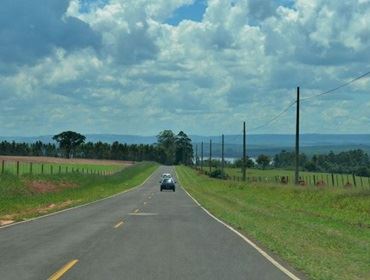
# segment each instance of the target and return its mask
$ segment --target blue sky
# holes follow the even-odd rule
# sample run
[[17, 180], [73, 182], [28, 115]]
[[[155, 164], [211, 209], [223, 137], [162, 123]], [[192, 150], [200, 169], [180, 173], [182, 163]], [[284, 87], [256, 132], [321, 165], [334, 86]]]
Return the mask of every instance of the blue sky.
[[[34, 135], [51, 134], [70, 129], [85, 133], [107, 133], [153, 135], [164, 129], [183, 130], [190, 134], [218, 135], [240, 133], [241, 123], [245, 120], [250, 128], [262, 125], [281, 112], [295, 98], [295, 88], [300, 85], [302, 97], [311, 96], [335, 87], [369, 71], [370, 50], [370, 0], [283, 0], [279, 1], [265, 0], [65, 0], [32, 1], [3, 0], [0, 9], [0, 69], [1, 135]], [[310, 100], [302, 104], [302, 133], [369, 133], [370, 109], [369, 87], [370, 81], [367, 77], [330, 95]], [[273, 123], [250, 133], [294, 133], [294, 106]]]
[[205, 0], [197, 0], [199, 1], [194, 1], [194, 3], [187, 5], [185, 5], [175, 10], [172, 14], [166, 21], [169, 24], [174, 25], [178, 25], [181, 21], [186, 20], [201, 22], [203, 18], [203, 15], [207, 6], [207, 4]]

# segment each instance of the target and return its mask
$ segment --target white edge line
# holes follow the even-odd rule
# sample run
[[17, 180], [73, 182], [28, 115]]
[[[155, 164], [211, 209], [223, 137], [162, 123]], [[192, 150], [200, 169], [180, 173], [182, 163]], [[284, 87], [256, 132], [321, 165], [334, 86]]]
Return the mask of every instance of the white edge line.
[[58, 211], [44, 215], [18, 222], [13, 223], [8, 225], [0, 226], [0, 230], [14, 226], [25, 223], [48, 217], [72, 210], [79, 208], [80, 208], [112, 198], [134, 190], [144, 185], [151, 177], [154, 173], [160, 167], [156, 167], [158, 168], [150, 174], [145, 180], [144, 182], [138, 185], [131, 188], [118, 193], [110, 196], [84, 204], [75, 206], [70, 208], [68, 208]]
[[[222, 224], [230, 230], [236, 234], [255, 249], [263, 256], [268, 260], [276, 267], [292, 279], [295, 280], [300, 280], [300, 278], [296, 276], [277, 261], [262, 249], [259, 247], [253, 242], [241, 233], [212, 214], [206, 209], [183, 187], [181, 183], [180, 184], [181, 187], [190, 198], [203, 210], [210, 216], [217, 221]], [[179, 181], [179, 177], [177, 173], [176, 168], [175, 170], [176, 176], [178, 181]]]

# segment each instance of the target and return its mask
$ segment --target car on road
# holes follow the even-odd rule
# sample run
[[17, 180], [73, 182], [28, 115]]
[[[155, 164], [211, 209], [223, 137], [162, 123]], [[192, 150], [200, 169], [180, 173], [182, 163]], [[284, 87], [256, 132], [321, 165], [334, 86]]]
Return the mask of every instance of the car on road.
[[164, 189], [169, 190], [173, 190], [174, 193], [176, 188], [175, 183], [176, 183], [173, 178], [166, 178], [162, 180], [160, 184], [160, 191], [162, 191]]

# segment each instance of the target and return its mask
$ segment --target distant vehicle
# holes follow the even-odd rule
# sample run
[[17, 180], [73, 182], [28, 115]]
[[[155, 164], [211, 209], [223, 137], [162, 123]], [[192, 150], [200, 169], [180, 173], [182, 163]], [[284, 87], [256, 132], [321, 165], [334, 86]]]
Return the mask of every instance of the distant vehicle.
[[162, 180], [160, 186], [160, 191], [162, 191], [164, 189], [169, 190], [167, 189], [171, 190], [172, 189], [174, 193], [175, 191], [175, 187], [176, 189], [175, 183], [176, 183], [173, 178], [166, 178]]

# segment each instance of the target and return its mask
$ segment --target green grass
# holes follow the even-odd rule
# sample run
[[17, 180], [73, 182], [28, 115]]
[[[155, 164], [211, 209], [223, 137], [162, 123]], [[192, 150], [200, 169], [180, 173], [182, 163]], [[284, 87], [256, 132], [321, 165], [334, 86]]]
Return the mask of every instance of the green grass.
[[[143, 163], [128, 167], [110, 176], [91, 175], [76, 173], [46, 175], [28, 175], [16, 176], [10, 173], [6, 173], [0, 176], [0, 219], [9, 219], [17, 221], [81, 204], [82, 204], [106, 197], [133, 187], [143, 182], [156, 169], [158, 165], [154, 163]], [[60, 189], [59, 191], [41, 193], [33, 191], [28, 185], [33, 182], [41, 182], [55, 185], [56, 186], [69, 186]]]
[[212, 179], [204, 175], [199, 175], [197, 171], [182, 166], [176, 168], [182, 185], [206, 208], [217, 216], [278, 255], [297, 269], [305, 273], [311, 279], [327, 280], [332, 279], [370, 279], [370, 191], [358, 189], [326, 188], [305, 187], [264, 185], [260, 183], [248, 184]]
[[[355, 185], [353, 179], [352, 175], [346, 174], [334, 174], [334, 185], [333, 184], [331, 174], [329, 173], [309, 172], [301, 171], [300, 174], [301, 178], [305, 180], [308, 185], [314, 185], [313, 175], [316, 181], [321, 180], [325, 182], [329, 187], [338, 186], [342, 187], [344, 185], [348, 182], [354, 186]], [[279, 176], [281, 177], [283, 176], [288, 177], [290, 182], [293, 182], [294, 178], [294, 171], [290, 170], [276, 169], [268, 169], [264, 170], [260, 169], [251, 168], [247, 170], [247, 176], [250, 178], [257, 177], [255, 178], [261, 177], [262, 181], [263, 180], [275, 181], [275, 177]], [[370, 178], [364, 177], [355, 176], [356, 184], [357, 187], [370, 189]], [[225, 168], [225, 172], [232, 178], [242, 178], [242, 173], [240, 168]]]
[[[69, 164], [61, 163], [62, 164], [56, 163], [32, 163], [32, 168], [30, 163], [20, 162], [19, 165], [19, 174], [21, 175], [26, 174], [30, 174], [32, 169], [32, 174], [39, 174], [43, 173], [44, 174], [68, 173], [75, 171], [88, 173], [99, 172], [116, 172], [123, 169], [126, 166], [112, 165], [85, 164], [77, 163], [67, 163]], [[16, 162], [5, 162], [4, 171], [8, 173], [17, 174], [17, 166]]]

